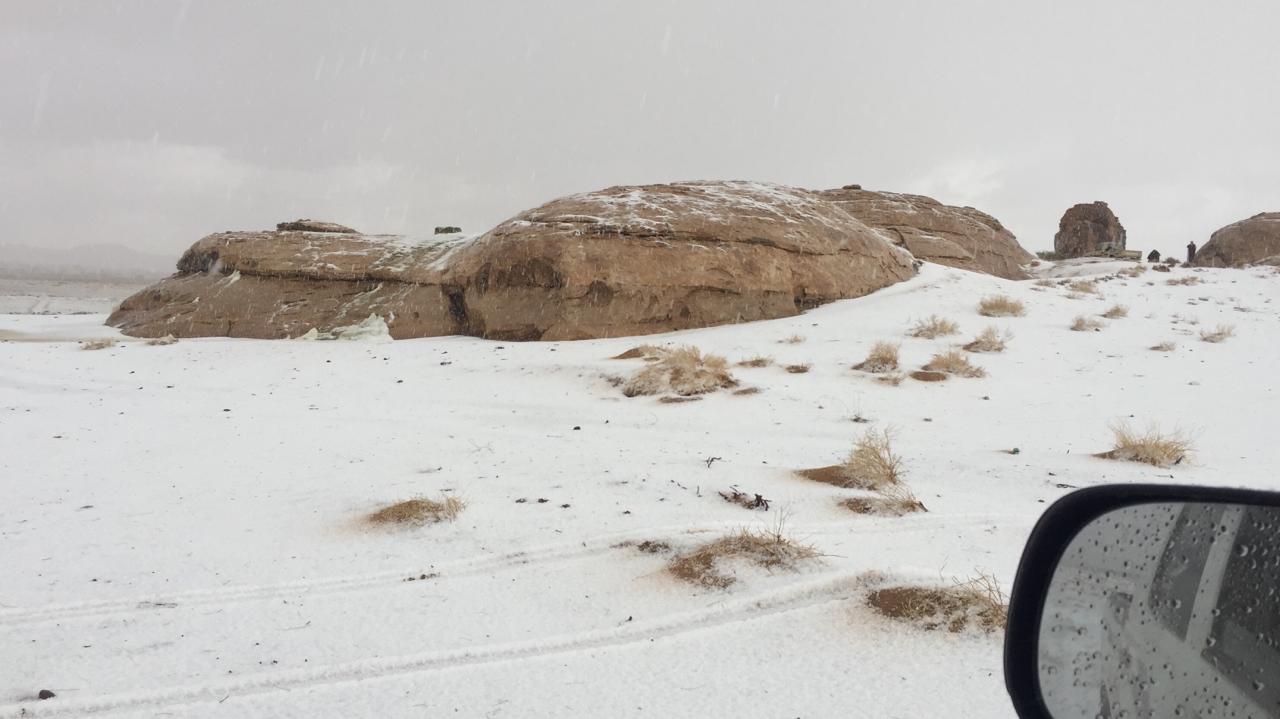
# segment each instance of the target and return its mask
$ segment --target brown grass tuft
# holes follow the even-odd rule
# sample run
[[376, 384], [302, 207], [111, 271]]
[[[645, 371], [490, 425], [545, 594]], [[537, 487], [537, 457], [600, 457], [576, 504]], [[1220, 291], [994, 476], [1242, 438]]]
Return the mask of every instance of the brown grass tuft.
[[757, 356], [752, 358], [738, 362], [736, 366], [751, 368], [761, 368], [771, 365], [774, 361], [772, 357], [764, 356]]
[[1214, 330], [1201, 330], [1200, 335], [1201, 341], [1212, 343], [1220, 343], [1234, 336], [1235, 332], [1233, 325], [1218, 325]]
[[1177, 344], [1171, 341], [1165, 341], [1149, 347], [1152, 350], [1162, 352], [1171, 352], [1176, 350]]
[[892, 432], [887, 429], [879, 430], [869, 429], [856, 441], [853, 449], [843, 463], [821, 468], [800, 471], [799, 474], [805, 478], [841, 487], [879, 491], [900, 484], [904, 471], [902, 458], [896, 454], [892, 447]]
[[1012, 334], [1007, 332], [1002, 333], [994, 326], [989, 326], [980, 333], [970, 342], [962, 347], [967, 351], [977, 353], [992, 353], [1005, 351], [1007, 341], [1012, 340]]
[[1054, 287], [1057, 283], [1050, 279], [1044, 278], [1035, 281], [1033, 286], [1040, 287]]
[[1128, 309], [1125, 305], [1116, 304], [1105, 311], [1101, 316], [1108, 319], [1118, 319], [1127, 317], [1128, 313]]
[[1068, 286], [1069, 290], [1072, 292], [1084, 294], [1098, 294], [1098, 289], [1095, 281], [1073, 281]]
[[454, 520], [467, 504], [455, 496], [445, 496], [439, 501], [423, 498], [417, 498], [390, 505], [367, 516], [366, 522], [377, 525], [416, 526]]
[[780, 340], [779, 339], [779, 343], [786, 344], [796, 344], [803, 343], [806, 338], [802, 335], [794, 334]]
[[1114, 437], [1114, 448], [1095, 456], [1107, 459], [1138, 462], [1160, 467], [1169, 467], [1180, 463], [1186, 459], [1191, 452], [1192, 444], [1189, 438], [1181, 432], [1163, 433], [1156, 427], [1151, 427], [1142, 433], [1135, 431], [1126, 422], [1116, 422], [1111, 427]]
[[734, 391], [732, 394], [736, 396], [746, 396], [759, 394], [762, 390], [758, 387], [746, 387]]
[[972, 627], [988, 632], [1006, 629], [1007, 605], [1005, 597], [994, 577], [985, 573], [974, 578], [946, 587], [898, 586], [875, 590], [868, 595], [867, 602], [870, 607], [886, 617], [911, 623], [927, 630], [944, 628], [951, 632], [959, 632]]
[[1082, 315], [1075, 317], [1069, 328], [1073, 331], [1097, 331], [1102, 329], [1104, 325], [1101, 321], [1095, 318]]
[[923, 369], [927, 371], [942, 372], [952, 375], [974, 378], [987, 376], [985, 370], [970, 363], [968, 357], [959, 351], [951, 350], [946, 352], [935, 354]]
[[734, 583], [736, 578], [725, 573], [721, 563], [727, 560], [742, 560], [767, 570], [793, 570], [801, 563], [821, 556], [813, 546], [799, 543], [785, 536], [780, 526], [770, 531], [744, 529], [675, 556], [668, 565], [668, 571], [677, 578], [690, 583], [710, 588], [725, 588]]
[[888, 487], [880, 496], [847, 498], [839, 502], [841, 506], [851, 511], [862, 514], [899, 517], [910, 513], [927, 512], [925, 507], [905, 486]]
[[954, 322], [936, 315], [917, 321], [907, 332], [908, 336], [921, 338], [932, 339], [942, 336], [954, 335], [959, 332], [959, 326]]
[[658, 399], [658, 403], [669, 404], [674, 404], [694, 402], [703, 400], [701, 396], [663, 396]]
[[1021, 316], [1025, 314], [1025, 306], [1019, 301], [1005, 295], [997, 295], [984, 298], [979, 303], [979, 314], [990, 317]]
[[899, 386], [906, 377], [900, 372], [891, 372], [889, 373], [879, 374], [875, 377], [877, 381], [891, 386]]
[[162, 337], [150, 339], [146, 341], [146, 345], [151, 346], [168, 346], [177, 343], [178, 339], [174, 335], [170, 334]]
[[948, 380], [950, 375], [944, 372], [924, 370], [917, 370], [910, 373], [910, 377], [918, 381], [927, 382], [936, 382]]
[[616, 360], [635, 359], [640, 358], [648, 360], [656, 360], [663, 356], [668, 350], [659, 346], [644, 344], [627, 350], [610, 358]]
[[1192, 275], [1188, 275], [1176, 278], [1172, 278], [1166, 281], [1166, 285], [1177, 286], [1187, 286], [1199, 284], [1201, 281], [1199, 277]]
[[898, 353], [899, 345], [888, 342], [877, 342], [872, 348], [866, 359], [862, 362], [854, 365], [853, 369], [874, 373], [886, 373], [897, 369], [899, 365]]
[[809, 372], [812, 365], [808, 363], [803, 363], [799, 364], [793, 364], [785, 366], [785, 370], [789, 373], [796, 374], [801, 374]]
[[688, 396], [712, 392], [718, 389], [736, 386], [738, 382], [729, 371], [727, 362], [723, 357], [709, 354], [704, 356], [696, 347], [687, 346], [663, 351], [656, 360], [633, 375], [623, 387], [623, 395], [630, 397], [652, 395], [669, 392], [682, 396]]
[[80, 345], [80, 349], [88, 351], [95, 351], [115, 347], [118, 342], [114, 339], [99, 339], [95, 340], [89, 340], [83, 341]]

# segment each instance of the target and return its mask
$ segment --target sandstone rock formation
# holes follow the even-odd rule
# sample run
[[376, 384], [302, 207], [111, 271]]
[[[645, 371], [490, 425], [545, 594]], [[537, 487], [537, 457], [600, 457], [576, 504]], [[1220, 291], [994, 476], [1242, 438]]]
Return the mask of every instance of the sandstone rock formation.
[[1060, 221], [1059, 229], [1054, 239], [1055, 252], [1065, 258], [1072, 258], [1125, 250], [1126, 232], [1116, 216], [1104, 201], [1076, 204], [1066, 211]]
[[1278, 264], [1280, 258], [1280, 211], [1259, 214], [1226, 226], [1214, 232], [1209, 240], [1197, 253], [1193, 264], [1197, 266], [1214, 267], [1239, 267], [1251, 264]]
[[282, 338], [354, 324], [374, 313], [384, 319], [393, 338], [462, 334], [509, 340], [557, 340], [632, 335], [787, 316], [826, 302], [863, 295], [914, 275], [913, 258], [821, 193], [767, 184], [738, 182], [693, 182], [662, 185], [617, 187], [558, 199], [521, 214], [476, 238], [440, 237], [416, 242], [393, 236], [369, 236], [310, 222], [265, 232], [225, 232], [204, 237], [182, 256], [175, 275], [127, 299], [107, 322], [134, 336], [221, 336]]
[[833, 202], [863, 222], [877, 229], [893, 243], [906, 248], [918, 259], [1010, 279], [1026, 279], [1030, 276], [1022, 268], [1036, 259], [1016, 242], [1015, 237], [994, 218], [974, 208], [948, 206], [926, 196], [862, 190], [861, 185], [847, 185], [841, 189], [821, 191], [819, 195]]
[[278, 223], [276, 227], [280, 231], [301, 231], [334, 233], [355, 234], [360, 234], [355, 230], [343, 225], [329, 222], [319, 221], [308, 219], [300, 219], [295, 221]]

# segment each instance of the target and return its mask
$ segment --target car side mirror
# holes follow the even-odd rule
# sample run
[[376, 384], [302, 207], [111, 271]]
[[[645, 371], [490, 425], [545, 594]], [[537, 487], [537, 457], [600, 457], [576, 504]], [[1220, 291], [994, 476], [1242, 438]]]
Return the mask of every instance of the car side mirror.
[[1019, 717], [1034, 719], [1280, 717], [1280, 493], [1199, 487], [1154, 485], [1111, 485], [1076, 491], [1051, 506], [1036, 525], [1024, 551], [1011, 595], [1004, 653], [1006, 685]]

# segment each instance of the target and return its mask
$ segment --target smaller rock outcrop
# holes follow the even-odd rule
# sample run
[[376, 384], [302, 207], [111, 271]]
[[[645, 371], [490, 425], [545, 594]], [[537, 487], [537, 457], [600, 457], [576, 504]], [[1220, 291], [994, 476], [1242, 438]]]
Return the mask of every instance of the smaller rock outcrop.
[[294, 221], [277, 223], [277, 231], [317, 232], [324, 233], [359, 234], [356, 230], [346, 226], [330, 222], [307, 219], [299, 219]]
[[1034, 257], [1017, 243], [1016, 238], [993, 217], [974, 208], [949, 206], [929, 197], [911, 194], [864, 190], [860, 185], [850, 184], [838, 189], [819, 191], [819, 195], [879, 232], [889, 243], [906, 248], [916, 259], [1010, 279], [1026, 279], [1030, 276], [1022, 268], [1034, 261]]
[[455, 226], [436, 226], [433, 233], [437, 235], [442, 234], [457, 234], [462, 232], [461, 227]]
[[1193, 265], [1206, 267], [1240, 267], [1252, 264], [1272, 264], [1280, 253], [1280, 212], [1266, 212], [1228, 225], [1214, 232], [1209, 240], [1196, 254]]
[[1126, 249], [1126, 231], [1106, 202], [1096, 201], [1091, 203], [1078, 204], [1068, 209], [1061, 218], [1058, 231], [1054, 239], [1054, 252], [1064, 258], [1071, 258], [1103, 254], [1117, 254]]

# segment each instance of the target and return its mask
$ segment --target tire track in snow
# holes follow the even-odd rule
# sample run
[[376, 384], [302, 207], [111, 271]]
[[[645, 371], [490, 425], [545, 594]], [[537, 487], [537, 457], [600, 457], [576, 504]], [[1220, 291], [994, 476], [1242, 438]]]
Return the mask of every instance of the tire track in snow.
[[[435, 573], [434, 582], [507, 568], [523, 567], [535, 562], [548, 563], [608, 553], [620, 542], [632, 540], [675, 538], [738, 529], [747, 525], [742, 522], [720, 522], [649, 528], [602, 535], [585, 542], [547, 545], [523, 551], [444, 562], [425, 569], [394, 571], [265, 585], [253, 585], [48, 606], [37, 609], [0, 609], [0, 628], [47, 622], [96, 619], [118, 615], [247, 602], [302, 596], [314, 596], [367, 590], [383, 586], [399, 586], [407, 577]], [[842, 521], [806, 525], [796, 533], [805, 538], [837, 533], [844, 535], [860, 530], [879, 537], [989, 523], [1007, 517], [1026, 520], [1018, 515], [984, 514], [944, 517], [864, 519], [865, 528]]]
[[68, 698], [57, 703], [29, 703], [0, 706], [0, 719], [84, 714], [213, 702], [240, 697], [427, 672], [530, 660], [587, 650], [612, 649], [658, 639], [668, 639], [689, 633], [755, 621], [853, 597], [867, 587], [861, 572], [830, 575], [800, 582], [763, 594], [731, 598], [709, 607], [615, 628], [593, 630], [530, 641], [505, 643], [465, 650], [449, 650], [391, 657], [377, 657], [303, 669], [259, 674], [234, 679], [82, 699]]

